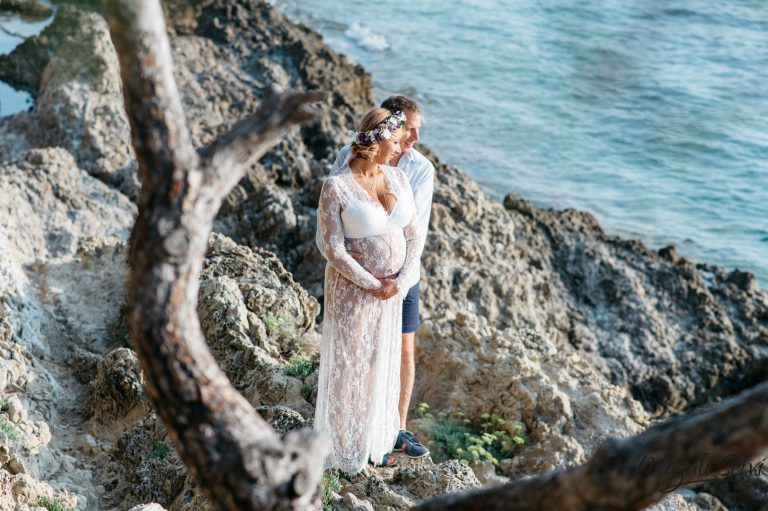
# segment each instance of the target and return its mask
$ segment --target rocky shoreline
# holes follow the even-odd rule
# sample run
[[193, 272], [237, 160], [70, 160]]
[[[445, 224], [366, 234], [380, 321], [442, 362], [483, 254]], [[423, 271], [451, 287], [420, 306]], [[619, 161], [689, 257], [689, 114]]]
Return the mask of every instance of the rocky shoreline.
[[[473, 471], [455, 461], [371, 470], [343, 483], [334, 505], [339, 509], [403, 509], [427, 497], [506, 479], [582, 463], [603, 439], [636, 434], [658, 421], [725, 398], [768, 378], [768, 293], [759, 290], [752, 275], [678, 257], [673, 247], [652, 251], [639, 242], [607, 235], [589, 213], [540, 209], [510, 193], [502, 203], [492, 200], [460, 169], [444, 165], [425, 147], [436, 166], [435, 198], [423, 262], [423, 327], [418, 336], [417, 384], [413, 404], [424, 401], [473, 416], [492, 411], [525, 428], [529, 439], [493, 478], [480, 466]], [[3, 405], [0, 414], [0, 509], [34, 509], [42, 497], [56, 499], [79, 510], [126, 509], [156, 501], [169, 510], [208, 509], [186, 473], [143, 391], [141, 374], [123, 322], [125, 249], [136, 207], [137, 180], [114, 51], [97, 3], [60, 4], [53, 24], [0, 59], [0, 79], [31, 91], [36, 99], [33, 110], [0, 119], [0, 304], [0, 370]], [[259, 105], [265, 85], [329, 91], [329, 99], [318, 107], [318, 121], [293, 133], [255, 164], [227, 200], [217, 219], [201, 281], [200, 316], [210, 348], [235, 385], [280, 432], [312, 424], [314, 375], [299, 379], [283, 370], [294, 354], [316, 352], [324, 262], [314, 247], [315, 210], [323, 177], [358, 116], [373, 104], [371, 78], [364, 69], [330, 50], [316, 33], [287, 19], [268, 3], [255, 0], [165, 2], [178, 82], [193, 139], [200, 147]], [[715, 481], [701, 488], [674, 493], [654, 509], [753, 509], [767, 495], [768, 477], [748, 477], [732, 482]]]

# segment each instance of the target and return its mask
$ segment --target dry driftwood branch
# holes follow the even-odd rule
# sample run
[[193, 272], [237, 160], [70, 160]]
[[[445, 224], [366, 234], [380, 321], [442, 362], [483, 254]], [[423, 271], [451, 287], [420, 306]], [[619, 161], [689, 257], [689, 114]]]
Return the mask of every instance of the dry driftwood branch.
[[204, 180], [207, 185], [225, 190], [221, 195], [221, 201], [241, 177], [228, 170], [232, 168], [246, 168], [253, 159], [253, 154], [261, 154], [277, 142], [282, 131], [278, 128], [280, 124], [301, 123], [312, 119], [312, 114], [301, 108], [304, 103], [322, 99], [324, 94], [312, 92], [302, 94], [282, 95], [270, 88], [265, 95], [265, 101], [261, 108], [253, 115], [235, 124], [231, 130], [214, 141], [202, 152], [203, 158]]
[[315, 509], [318, 504], [318, 484], [327, 447], [310, 433], [295, 433], [282, 440], [230, 383], [207, 348], [196, 312], [199, 278], [212, 223], [221, 201], [244, 173], [246, 165], [283, 137], [289, 128], [312, 117], [305, 105], [319, 98], [318, 93], [275, 93], [266, 98], [259, 112], [244, 121], [198, 156], [189, 135], [172, 71], [172, 60], [160, 3], [156, 0], [105, 0], [105, 15], [119, 57], [125, 102], [142, 183], [138, 215], [130, 242], [129, 320], [133, 341], [144, 372], [147, 389], [184, 463], [218, 509], [236, 511], [270, 509]]
[[[663, 498], [671, 491], [692, 486], [703, 481], [756, 469], [759, 464], [749, 465], [768, 445], [768, 383], [764, 383], [714, 407], [658, 425], [635, 437], [607, 442], [597, 449], [588, 462], [583, 465], [545, 474], [491, 489], [445, 496], [416, 507], [416, 511], [470, 511], [474, 510], [497, 511], [618, 511], [639, 510]], [[762, 469], [764, 474], [768, 469], [767, 462]]]

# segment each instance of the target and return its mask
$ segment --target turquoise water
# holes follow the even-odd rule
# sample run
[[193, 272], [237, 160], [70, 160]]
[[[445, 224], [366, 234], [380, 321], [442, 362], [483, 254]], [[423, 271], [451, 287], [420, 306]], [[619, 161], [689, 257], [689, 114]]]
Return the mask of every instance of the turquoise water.
[[609, 233], [640, 239], [653, 248], [675, 243], [681, 253], [698, 260], [754, 271], [764, 289], [768, 280], [768, 55], [768, 4], [758, 1], [721, 2], [698, 0], [611, 0], [601, 1], [543, 0], [536, 2], [429, 0], [394, 5], [388, 2], [274, 1], [280, 10], [318, 30], [330, 46], [365, 66], [373, 75], [377, 101], [396, 91], [412, 96], [424, 106], [427, 117], [421, 139], [447, 163], [460, 166], [497, 199], [512, 191], [542, 207], [571, 207], [592, 212]]
[[[53, 16], [43, 20], [32, 21], [11, 13], [0, 13], [0, 53], [5, 54], [9, 53], [27, 37], [38, 34], [53, 20]], [[32, 105], [32, 98], [28, 93], [17, 90], [4, 82], [0, 82], [0, 116], [5, 116], [29, 109]], [[50, 1], [45, 3], [50, 5]]]

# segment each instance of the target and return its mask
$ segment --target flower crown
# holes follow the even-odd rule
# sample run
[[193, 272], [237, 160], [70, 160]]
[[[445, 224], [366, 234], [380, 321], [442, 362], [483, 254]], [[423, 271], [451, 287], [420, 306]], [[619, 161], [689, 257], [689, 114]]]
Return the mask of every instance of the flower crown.
[[353, 144], [366, 145], [370, 145], [381, 140], [389, 140], [394, 132], [406, 124], [407, 118], [403, 111], [397, 111], [388, 117], [371, 130], [367, 131], [359, 131], [354, 134]]

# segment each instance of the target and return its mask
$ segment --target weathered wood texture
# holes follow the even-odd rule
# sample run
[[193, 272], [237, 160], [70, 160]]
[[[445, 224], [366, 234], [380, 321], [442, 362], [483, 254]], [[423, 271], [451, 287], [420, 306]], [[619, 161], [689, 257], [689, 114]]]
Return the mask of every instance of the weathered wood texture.
[[105, 13], [119, 58], [125, 103], [142, 184], [139, 200], [139, 211], [130, 242], [129, 320], [132, 336], [145, 376], [147, 389], [184, 463], [218, 509], [235, 511], [271, 509], [316, 509], [325, 445], [309, 433], [295, 433], [282, 440], [231, 385], [208, 350], [196, 312], [199, 277], [213, 219], [223, 199], [244, 173], [247, 165], [276, 143], [288, 129], [312, 117], [304, 106], [323, 97], [318, 93], [269, 93], [257, 114], [244, 120], [199, 154], [190, 139], [173, 75], [171, 54], [161, 9], [158, 0], [106, 0]]
[[[514, 482], [496, 488], [442, 497], [416, 507], [416, 511], [535, 511], [619, 511], [640, 510], [663, 498], [671, 491], [692, 486], [706, 480], [754, 470], [759, 462], [750, 465], [768, 445], [768, 382], [714, 407], [658, 425], [635, 437], [607, 442], [597, 449], [588, 462], [583, 465]], [[768, 470], [768, 464], [763, 464], [763, 474]]]

